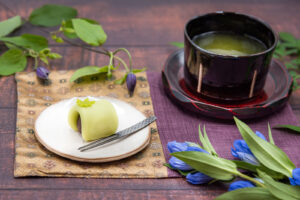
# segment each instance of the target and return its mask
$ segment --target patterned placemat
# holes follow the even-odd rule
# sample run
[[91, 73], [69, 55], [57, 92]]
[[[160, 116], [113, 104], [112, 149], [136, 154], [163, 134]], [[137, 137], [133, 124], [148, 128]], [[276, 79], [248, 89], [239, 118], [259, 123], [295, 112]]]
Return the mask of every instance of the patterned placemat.
[[50, 82], [46, 84], [41, 83], [36, 77], [35, 72], [16, 74], [18, 101], [15, 144], [15, 162], [14, 177], [35, 176], [72, 177], [105, 178], [160, 178], [168, 176], [167, 169], [163, 165], [165, 161], [160, 138], [157, 129], [156, 123], [151, 124], [151, 140], [149, 145], [141, 152], [129, 158], [108, 163], [91, 164], [89, 163], [82, 163], [66, 159], [56, 155], [50, 152], [41, 145], [36, 139], [34, 133], [34, 123], [40, 112], [49, 106], [61, 100], [79, 96], [107, 96], [119, 99], [133, 105], [147, 116], [153, 115], [153, 108], [146, 73], [139, 73], [137, 76], [137, 84], [134, 96], [130, 98], [125, 85], [117, 85], [113, 84], [113, 80], [121, 77], [122, 72], [115, 72], [112, 80], [106, 80], [101, 77], [91, 77], [87, 79], [82, 79], [74, 83], [70, 83], [69, 79], [74, 71], [52, 71], [50, 75]]

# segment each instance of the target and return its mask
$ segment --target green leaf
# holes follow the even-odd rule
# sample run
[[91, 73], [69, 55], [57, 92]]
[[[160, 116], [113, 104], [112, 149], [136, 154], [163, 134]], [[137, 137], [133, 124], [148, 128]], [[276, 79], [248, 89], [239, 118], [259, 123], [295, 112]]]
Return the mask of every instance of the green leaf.
[[286, 49], [293, 49], [298, 48], [298, 42], [296, 41], [294, 42], [285, 42], [281, 43], [281, 46], [285, 48]]
[[18, 46], [21, 46], [27, 48], [32, 49], [36, 51], [40, 51], [48, 47], [48, 42], [46, 38], [42, 36], [30, 34], [22, 34], [24, 35], [13, 37], [4, 37], [0, 38], [0, 41], [9, 42], [14, 44]]
[[49, 65], [49, 64], [48, 60], [46, 56], [42, 54], [40, 54], [39, 57], [39, 59], [47, 65]]
[[299, 73], [298, 75], [297, 72], [293, 71], [290, 70], [289, 72], [293, 79], [293, 91], [294, 91], [300, 88], [300, 84], [299, 86], [298, 81], [300, 77]]
[[96, 101], [91, 101], [87, 98], [83, 100], [83, 101], [79, 99], [77, 99], [76, 104], [80, 107], [91, 107], [95, 102]]
[[278, 199], [274, 197], [267, 189], [259, 187], [253, 187], [251, 188], [244, 188], [231, 191], [223, 194], [214, 199], [216, 200], [274, 200]]
[[280, 32], [279, 35], [280, 39], [287, 42], [292, 42], [290, 43], [296, 42], [296, 38], [290, 33], [286, 32]]
[[298, 76], [299, 76], [297, 72], [293, 71], [289, 71], [290, 75], [294, 78]]
[[78, 18], [81, 19], [91, 24], [98, 24], [100, 23], [95, 20], [87, 18]]
[[6, 42], [4, 42], [5, 46], [9, 49], [18, 49], [22, 50], [22, 48], [16, 46], [16, 45]]
[[51, 34], [51, 39], [58, 43], [63, 43], [64, 42], [63, 38], [58, 36], [55, 34]]
[[234, 162], [236, 164], [237, 168], [250, 171], [251, 172], [252, 172], [256, 173], [257, 171], [258, 166], [256, 165], [251, 164], [243, 161], [237, 160], [232, 160], [232, 162]]
[[268, 134], [270, 143], [275, 145], [275, 144], [272, 134], [269, 122], [268, 124]]
[[204, 138], [206, 142], [206, 143], [208, 146], [210, 150], [210, 154], [218, 156], [218, 154], [216, 152], [209, 139], [206, 132], [205, 125], [203, 128]]
[[48, 27], [57, 26], [61, 24], [63, 20], [68, 20], [76, 17], [77, 13], [76, 9], [69, 7], [60, 5], [48, 4], [34, 10], [29, 17], [29, 20], [31, 24]]
[[286, 68], [289, 69], [297, 69], [298, 67], [298, 66], [292, 63], [285, 63]]
[[51, 51], [51, 49], [49, 48], [44, 48], [46, 49], [42, 49], [40, 52], [40, 54], [48, 55]]
[[188, 145], [189, 146], [194, 147], [198, 147], [202, 149], [203, 149], [203, 147], [196, 143], [186, 141], [186, 142]]
[[291, 60], [291, 63], [298, 65], [300, 65], [300, 57], [299, 57], [296, 59]]
[[27, 60], [26, 57], [21, 50], [17, 49], [10, 49], [0, 56], [0, 75], [4, 75], [5, 76], [13, 74], [16, 72], [19, 72], [24, 70], [27, 64]]
[[100, 46], [106, 42], [107, 36], [103, 29], [102, 29], [101, 25], [94, 24], [90, 23], [85, 20], [81, 19], [74, 19], [72, 20], [73, 26], [77, 36], [83, 41], [90, 45], [95, 46]]
[[128, 73], [126, 73], [123, 77], [119, 79], [114, 81], [115, 84], [120, 84], [120, 85], [124, 84], [128, 75]]
[[289, 185], [275, 181], [269, 176], [265, 173], [259, 170], [258, 169], [258, 174], [260, 178], [264, 181], [264, 183], [269, 191], [270, 191], [270, 193], [277, 197], [277, 198], [285, 200], [300, 200], [300, 186], [295, 186]]
[[84, 67], [83, 67], [75, 71], [70, 79], [70, 82], [72, 82], [78, 79], [86, 76], [95, 75], [106, 72], [108, 71], [108, 67], [106, 66], [100, 68], [97, 66], [86, 66]]
[[[296, 44], [293, 45], [289, 44], [288, 45], [285, 43], [281, 43], [281, 44], [277, 46], [274, 53], [280, 57], [288, 56], [289, 55], [296, 54], [298, 51], [299, 50], [294, 48], [296, 47], [294, 47]], [[287, 49], [287, 46], [290, 48], [292, 49]]]
[[206, 153], [193, 151], [185, 151], [181, 152], [177, 152], [171, 153], [171, 155], [181, 160], [189, 165], [194, 169], [211, 177], [220, 180], [228, 181], [234, 179], [236, 174], [240, 174], [237, 170], [236, 165], [232, 161], [217, 157], [211, 155]]
[[20, 16], [16, 16], [11, 18], [10, 18], [4, 21], [0, 22], [0, 37], [1, 37], [5, 36], [9, 34], [22, 25], [22, 20]]
[[300, 127], [299, 126], [289, 125], [277, 125], [274, 127], [272, 128], [281, 129], [286, 129], [291, 130], [297, 133], [300, 133]]
[[198, 129], [199, 135], [199, 139], [202, 145], [204, 150], [208, 151], [210, 154], [210, 150], [208, 144], [207, 144], [205, 139], [202, 133], [200, 124], [199, 123]]
[[[102, 73], [108, 72], [108, 70], [109, 66], [104, 66], [99, 68], [99, 72]], [[114, 70], [116, 68], [111, 67], [111, 70]]]
[[292, 171], [295, 167], [295, 166], [284, 152], [279, 148], [273, 144], [270, 143], [257, 136], [247, 125], [238, 119], [239, 118], [234, 117], [234, 119], [239, 130], [243, 138], [246, 142], [254, 155], [259, 161], [261, 163], [265, 166], [276, 172], [282, 173], [284, 175], [288, 177], [291, 177]]
[[170, 44], [176, 47], [180, 48], [184, 48], [184, 43], [178, 42], [170, 42]]
[[[73, 39], [77, 38], [77, 36], [74, 29], [73, 25], [72, 20], [68, 20], [66, 21], [62, 24], [63, 29], [62, 27], [62, 29], [65, 36], [71, 39]], [[85, 18], [78, 18], [84, 20], [91, 24], [100, 24], [97, 21]]]
[[59, 54], [57, 53], [49, 53], [47, 56], [51, 59], [59, 59], [63, 57]]
[[137, 74], [135, 73], [143, 72], [147, 70], [146, 66], [145, 68], [139, 69], [132, 69], [132, 73]]
[[265, 172], [266, 173], [272, 177], [276, 179], [282, 179], [286, 177], [281, 174], [276, 172], [275, 172], [262, 165], [256, 166], [258, 165], [254, 165], [243, 161], [236, 160], [232, 160], [237, 166], [240, 169], [246, 170], [251, 172], [256, 173], [258, 169]]
[[55, 42], [60, 43], [64, 43], [64, 41], [62, 37], [56, 37], [55, 40]]
[[286, 55], [290, 55], [295, 54], [298, 52], [298, 49], [289, 49], [287, 50], [286, 51]]
[[211, 142], [210, 142], [206, 133], [205, 127], [205, 125], [203, 129], [204, 135], [202, 134], [200, 124], [199, 127], [199, 139], [202, 144], [204, 150], [205, 150], [211, 154], [214, 155], [218, 156], [217, 155], [217, 154], [215, 150], [211, 144]]

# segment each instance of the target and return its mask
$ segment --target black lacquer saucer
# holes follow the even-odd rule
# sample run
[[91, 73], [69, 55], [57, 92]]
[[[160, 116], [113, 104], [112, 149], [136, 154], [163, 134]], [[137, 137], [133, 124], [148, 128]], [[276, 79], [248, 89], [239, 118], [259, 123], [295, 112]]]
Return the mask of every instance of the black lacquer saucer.
[[191, 111], [211, 117], [223, 119], [231, 119], [235, 116], [241, 119], [246, 119], [262, 117], [277, 111], [285, 105], [292, 91], [292, 79], [285, 66], [276, 60], [272, 60], [270, 65], [269, 74], [268, 72], [266, 83], [262, 92], [257, 96], [247, 101], [231, 103], [224, 103], [216, 102], [202, 98], [196, 95], [190, 90], [187, 87], [184, 81], [183, 73], [184, 59], [184, 53], [182, 49], [170, 55], [166, 62], [162, 72], [162, 78], [165, 90], [169, 97], [180, 106]]

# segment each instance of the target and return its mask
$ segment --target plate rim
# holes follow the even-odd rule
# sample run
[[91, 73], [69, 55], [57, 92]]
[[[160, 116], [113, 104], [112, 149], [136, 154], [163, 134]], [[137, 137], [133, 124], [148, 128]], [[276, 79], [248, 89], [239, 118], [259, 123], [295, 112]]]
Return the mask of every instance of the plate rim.
[[[114, 161], [123, 159], [131, 156], [141, 151], [148, 146], [149, 142], [150, 144], [151, 129], [149, 128], [147, 136], [147, 138], [144, 143], [143, 143], [137, 148], [127, 153], [116, 156], [107, 157], [103, 158], [85, 158], [73, 156], [56, 150], [51, 147], [47, 145], [45, 141], [39, 137], [38, 131], [36, 129], [36, 122], [37, 120], [40, 116], [48, 107], [42, 111], [38, 116], [35, 121], [34, 128], [34, 134], [38, 142], [43, 145], [46, 149], [55, 154], [68, 159], [81, 162], [96, 163], [102, 163]], [[138, 111], [146, 118], [145, 114], [140, 111], [131, 105], [124, 101], [123, 102], [134, 108]], [[57, 102], [56, 103], [51, 105], [52, 106], [61, 102], [62, 101], [70, 100], [71, 99], [75, 97], [71, 97], [71, 98], [64, 99]], [[89, 96], [92, 97], [107, 97], [105, 96]], [[110, 97], [107, 98], [109, 98], [121, 101], [121, 100]]]

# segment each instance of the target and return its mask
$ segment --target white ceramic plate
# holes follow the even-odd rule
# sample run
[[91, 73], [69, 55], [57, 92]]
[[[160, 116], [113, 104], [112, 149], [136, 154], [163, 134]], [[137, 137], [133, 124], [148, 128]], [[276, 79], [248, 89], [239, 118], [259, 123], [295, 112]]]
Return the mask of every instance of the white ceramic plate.
[[[75, 97], [70, 99], [64, 100], [52, 105], [44, 110], [37, 119], [35, 123], [35, 135], [39, 142], [52, 152], [64, 157], [74, 160], [86, 162], [105, 162], [117, 160], [130, 156], [140, 151], [148, 145], [150, 138], [150, 128], [147, 127], [128, 137], [118, 140], [97, 148], [85, 152], [81, 152], [77, 149], [83, 145], [88, 144], [81, 137], [80, 133], [72, 130], [68, 123], [68, 113], [71, 107], [76, 103], [77, 97]], [[129, 127], [147, 118], [138, 110], [129, 104], [119, 100], [107, 97], [88, 97], [91, 100], [105, 99], [111, 102], [115, 108], [119, 119], [119, 125], [117, 131], [119, 131]], [[85, 99], [86, 97], [80, 97], [81, 100]]]

